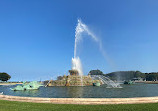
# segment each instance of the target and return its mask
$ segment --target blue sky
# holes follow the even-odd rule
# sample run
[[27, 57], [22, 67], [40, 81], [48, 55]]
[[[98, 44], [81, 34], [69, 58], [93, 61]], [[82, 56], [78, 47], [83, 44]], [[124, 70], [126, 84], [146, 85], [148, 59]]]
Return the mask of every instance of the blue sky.
[[110, 66], [108, 62], [104, 58], [100, 52], [97, 44], [86, 35], [84, 40], [79, 45], [79, 51], [85, 75], [92, 69], [99, 69], [106, 73], [121, 70], [139, 70], [143, 72], [157, 72], [158, 70], [158, 31], [158, 1], [154, 0], [46, 0], [29, 0], [25, 1], [19, 0], [1, 0], [0, 3], [0, 72], [8, 72], [12, 77], [11, 81], [22, 80], [39, 80], [40, 78], [43, 80], [53, 77], [54, 78], [59, 75], [67, 74], [69, 69], [71, 69], [71, 59], [74, 53], [74, 44], [75, 28], [77, 24], [77, 19], [80, 18], [84, 23], [88, 25], [91, 30], [102, 40], [103, 46], [109, 57], [114, 63], [114, 67]]

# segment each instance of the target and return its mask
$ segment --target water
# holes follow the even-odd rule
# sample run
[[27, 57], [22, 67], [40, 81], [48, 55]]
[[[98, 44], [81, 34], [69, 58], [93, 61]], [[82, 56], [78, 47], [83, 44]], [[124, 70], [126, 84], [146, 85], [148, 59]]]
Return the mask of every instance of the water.
[[[111, 66], [114, 70], [116, 66], [115, 65], [113, 62], [108, 56], [104, 48], [103, 47], [101, 39], [94, 34], [89, 28], [86, 24], [85, 24], [79, 19], [78, 18], [78, 23], [75, 30], [76, 30], [75, 33], [75, 37], [74, 52], [74, 57], [72, 59], [72, 68], [75, 69], [79, 70], [80, 73], [78, 74], [83, 75], [82, 65], [79, 57], [77, 54], [78, 50], [78, 48], [77, 48], [81, 40], [85, 38], [83, 37], [88, 37], [95, 41], [98, 45], [98, 47], [105, 60], [110, 64], [108, 65], [112, 65]], [[89, 36], [83, 36], [83, 33], [85, 33]]]
[[82, 75], [83, 77], [82, 65], [80, 60], [79, 57], [75, 57], [73, 58], [72, 59], [72, 70], [77, 70], [81, 78], [81, 86], [83, 86], [83, 82]]
[[[79, 20], [78, 19], [78, 23], [76, 27], [75, 35], [75, 39], [74, 52], [74, 57], [72, 59], [72, 70], [78, 70], [80, 77], [81, 75], [81, 82], [83, 87], [83, 82], [82, 77], [83, 75], [82, 64], [80, 59], [78, 55], [77, 57], [77, 48], [79, 43], [83, 38], [85, 36], [81, 35], [84, 33], [88, 34], [90, 38], [92, 38], [97, 44], [98, 42], [99, 48], [101, 52], [108, 62], [111, 60], [107, 57], [107, 54], [106, 54], [104, 49], [103, 49], [101, 40], [96, 36], [95, 35], [91, 30], [89, 30], [88, 26], [85, 24], [81, 22], [83, 21]], [[112, 63], [111, 61], [110, 63]]]
[[64, 87], [60, 86], [56, 87], [40, 87], [39, 90], [19, 91], [12, 91], [8, 88], [11, 88], [15, 86], [0, 86], [0, 92], [4, 92], [5, 95], [23, 96], [28, 97], [41, 97], [48, 98], [46, 97], [53, 98], [121, 98], [138, 97], [147, 97], [158, 96], [158, 84], [147, 84], [139, 83], [132, 85], [120, 85], [124, 88], [105, 88], [108, 86], [104, 85], [103, 85], [99, 87], [89, 86], [79, 87], [81, 86], [75, 87], [77, 86], [69, 87]]
[[107, 77], [106, 77], [102, 75], [91, 75], [92, 78], [101, 80], [103, 84], [106, 84], [107, 86], [107, 88], [122, 88], [119, 83], [117, 83], [113, 81]]
[[97, 43], [98, 43], [100, 51], [101, 51], [104, 57], [106, 54], [102, 46], [102, 42], [101, 41], [98, 37], [94, 35], [92, 31], [90, 30], [89, 29], [87, 25], [81, 22], [83, 21], [79, 20], [78, 19], [78, 23], [75, 30], [76, 30], [75, 33], [75, 37], [74, 52], [74, 57], [72, 59], [72, 69], [74, 69], [78, 70], [80, 75], [83, 75], [82, 64], [78, 55], [77, 56], [77, 52], [78, 48], [77, 48], [80, 42], [85, 36], [81, 35], [84, 33], [88, 34], [90, 36], [87, 36], [93, 39], [91, 40], [93, 40]]
[[83, 37], [82, 34], [83, 33], [85, 32], [86, 33], [95, 40], [97, 41], [97, 38], [91, 33], [86, 25], [81, 22], [81, 20], [78, 20], [78, 23], [76, 27], [75, 35], [75, 39], [74, 52], [74, 58], [72, 58], [72, 70], [78, 70], [79, 74], [81, 78], [81, 83], [83, 87], [83, 78], [82, 80], [83, 73], [82, 66], [79, 56], [77, 56], [77, 48], [78, 44], [82, 38]]

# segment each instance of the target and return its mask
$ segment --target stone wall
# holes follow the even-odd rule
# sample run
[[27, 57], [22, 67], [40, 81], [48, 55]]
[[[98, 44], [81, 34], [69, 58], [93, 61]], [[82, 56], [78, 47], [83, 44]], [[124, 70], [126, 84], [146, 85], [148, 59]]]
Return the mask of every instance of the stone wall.
[[30, 97], [24, 97], [14, 96], [4, 95], [0, 95], [0, 100], [18, 101], [27, 102], [44, 103], [63, 104], [132, 104], [149, 103], [158, 103], [158, 97], [146, 97], [130, 98], [46, 98]]
[[67, 76], [63, 76], [62, 80], [59, 80], [51, 81], [49, 85], [47, 86], [82, 86], [83, 85], [84, 86], [93, 85], [93, 83], [98, 82], [102, 83], [101, 82], [100, 80], [91, 80], [93, 79], [89, 76], [84, 76], [80, 77], [82, 76], [73, 75], [69, 75]]

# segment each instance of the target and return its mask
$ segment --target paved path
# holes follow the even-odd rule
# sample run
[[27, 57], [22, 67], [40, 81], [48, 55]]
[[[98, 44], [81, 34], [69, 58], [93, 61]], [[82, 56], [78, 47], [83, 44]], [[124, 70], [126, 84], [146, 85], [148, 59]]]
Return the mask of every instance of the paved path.
[[24, 97], [14, 96], [4, 95], [0, 95], [0, 100], [18, 101], [27, 102], [44, 103], [63, 104], [132, 104], [149, 103], [158, 103], [158, 97], [147, 97], [131, 98], [46, 98], [30, 97]]
[[23, 83], [0, 83], [0, 85], [12, 85], [21, 84]]

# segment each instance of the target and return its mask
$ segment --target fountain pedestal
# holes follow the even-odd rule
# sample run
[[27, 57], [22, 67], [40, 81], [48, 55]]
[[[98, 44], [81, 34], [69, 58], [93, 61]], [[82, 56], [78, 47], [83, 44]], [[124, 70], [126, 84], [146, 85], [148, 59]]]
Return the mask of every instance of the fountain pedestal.
[[82, 82], [81, 84], [81, 76], [79, 75], [69, 75], [67, 76], [63, 76], [61, 80], [55, 80], [50, 83], [49, 86], [86, 86], [93, 85], [93, 83], [100, 82], [101, 84], [101, 81], [99, 80], [94, 80], [90, 77], [92, 76], [87, 75], [89, 76], [82, 76], [83, 81], [82, 79], [83, 84]]

